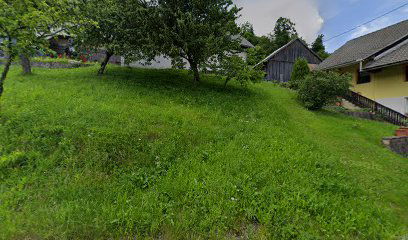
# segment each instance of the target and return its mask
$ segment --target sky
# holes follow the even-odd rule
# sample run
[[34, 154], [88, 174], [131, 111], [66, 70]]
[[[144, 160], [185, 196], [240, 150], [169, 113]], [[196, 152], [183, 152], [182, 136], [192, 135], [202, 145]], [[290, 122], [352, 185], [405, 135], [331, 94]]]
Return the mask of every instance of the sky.
[[[256, 34], [261, 35], [265, 35], [273, 31], [276, 20], [280, 17], [288, 17], [296, 24], [296, 28], [298, 32], [308, 43], [312, 43], [319, 34], [324, 34], [326, 39], [330, 38], [360, 25], [404, 4], [408, 3], [408, 0], [234, 0], [237, 5], [243, 8], [239, 22], [242, 23], [248, 21], [253, 24]], [[333, 52], [347, 42], [352, 39], [369, 33], [399, 22], [408, 19], [408, 5], [399, 10], [380, 18], [373, 22], [360, 27], [349, 33], [325, 43], [327, 52]]]

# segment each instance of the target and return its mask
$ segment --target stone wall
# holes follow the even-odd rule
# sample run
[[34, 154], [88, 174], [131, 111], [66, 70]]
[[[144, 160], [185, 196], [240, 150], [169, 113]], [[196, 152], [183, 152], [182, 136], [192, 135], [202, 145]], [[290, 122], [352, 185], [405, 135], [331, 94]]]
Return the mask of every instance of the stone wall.
[[56, 62], [32, 62], [31, 65], [32, 67], [47, 68], [74, 68], [85, 67], [89, 66], [88, 64], [84, 64], [79, 62], [66, 63]]
[[387, 138], [383, 138], [383, 144], [393, 151], [403, 156], [408, 157], [408, 137], [385, 137]]

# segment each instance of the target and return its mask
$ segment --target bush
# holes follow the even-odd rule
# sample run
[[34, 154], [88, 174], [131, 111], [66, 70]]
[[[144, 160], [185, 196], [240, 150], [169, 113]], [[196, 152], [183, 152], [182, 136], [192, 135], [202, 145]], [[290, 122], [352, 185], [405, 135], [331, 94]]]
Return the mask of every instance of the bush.
[[264, 78], [265, 72], [253, 67], [249, 66], [241, 57], [237, 56], [231, 56], [222, 60], [220, 65], [216, 73], [221, 76], [225, 80], [225, 87], [229, 81], [234, 80], [238, 82], [243, 86], [245, 86], [249, 83], [254, 83], [261, 82]]
[[246, 60], [248, 65], [253, 66], [257, 64], [266, 58], [267, 54], [266, 51], [259, 46], [257, 46], [253, 48], [249, 48], [247, 51], [247, 60]]
[[345, 74], [341, 75], [335, 72], [323, 72], [317, 71], [310, 74], [302, 81], [300, 83], [298, 95], [299, 99], [303, 104], [307, 108], [311, 110], [316, 110], [320, 109], [326, 105], [335, 101], [337, 97], [346, 94], [350, 86], [351, 79], [351, 75]]
[[300, 59], [297, 59], [294, 65], [290, 81], [289, 82], [289, 87], [296, 90], [299, 89], [300, 84], [306, 77], [310, 72], [310, 71], [307, 60], [303, 58], [298, 58]]

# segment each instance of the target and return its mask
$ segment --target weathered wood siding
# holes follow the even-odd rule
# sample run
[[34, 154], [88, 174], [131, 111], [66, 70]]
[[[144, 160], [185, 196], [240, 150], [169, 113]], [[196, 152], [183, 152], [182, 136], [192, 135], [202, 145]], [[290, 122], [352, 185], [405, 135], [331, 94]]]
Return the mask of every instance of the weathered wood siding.
[[267, 75], [265, 80], [271, 81], [275, 81], [286, 82], [290, 80], [291, 75], [295, 61], [299, 58], [305, 58], [309, 64], [320, 64], [321, 60], [310, 50], [306, 46], [299, 41], [301, 40], [296, 40], [286, 47], [281, 50], [268, 60], [265, 67]]

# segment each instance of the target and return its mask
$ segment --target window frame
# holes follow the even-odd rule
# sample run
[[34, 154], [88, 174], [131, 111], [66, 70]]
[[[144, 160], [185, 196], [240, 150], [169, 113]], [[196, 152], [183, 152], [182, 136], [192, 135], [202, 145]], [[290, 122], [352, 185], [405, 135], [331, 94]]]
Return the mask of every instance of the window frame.
[[[372, 78], [370, 73], [368, 72], [363, 72], [359, 70], [357, 70], [357, 75], [356, 84], [366, 84], [371, 82], [372, 81], [371, 77]], [[369, 79], [367, 80], [368, 79], [363, 80], [365, 79], [362, 80], [362, 77], [367, 78]], [[361, 76], [364, 75], [366, 76]]]
[[408, 65], [406, 65], [405, 68], [405, 82], [408, 82]]

